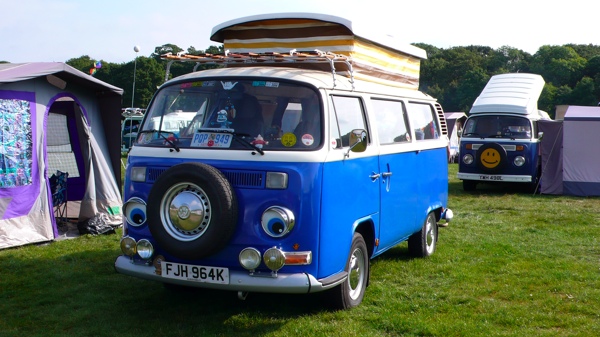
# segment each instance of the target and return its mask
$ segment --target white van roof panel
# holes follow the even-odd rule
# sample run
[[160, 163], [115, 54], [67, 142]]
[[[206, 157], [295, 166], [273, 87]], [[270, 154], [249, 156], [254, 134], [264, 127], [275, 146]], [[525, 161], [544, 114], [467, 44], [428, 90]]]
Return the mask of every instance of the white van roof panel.
[[541, 75], [522, 73], [512, 73], [492, 76], [473, 105], [470, 114], [497, 112], [513, 113], [527, 115], [539, 115], [537, 106], [538, 100], [545, 84], [544, 80]]

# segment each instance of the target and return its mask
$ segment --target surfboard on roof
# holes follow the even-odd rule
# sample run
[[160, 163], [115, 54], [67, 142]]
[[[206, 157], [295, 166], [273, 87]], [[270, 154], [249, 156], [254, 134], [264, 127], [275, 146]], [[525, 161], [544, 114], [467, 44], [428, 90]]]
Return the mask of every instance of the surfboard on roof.
[[419, 81], [420, 61], [427, 58], [425, 50], [408, 44], [402, 44], [390, 37], [383, 34], [375, 37], [361, 29], [350, 20], [336, 16], [312, 13], [275, 13], [243, 17], [225, 22], [214, 27], [211, 33], [211, 41], [224, 43], [224, 49], [232, 53], [289, 53], [292, 49], [301, 52], [313, 52], [317, 50], [349, 57], [353, 73], [355, 78], [400, 87], [418, 89]]

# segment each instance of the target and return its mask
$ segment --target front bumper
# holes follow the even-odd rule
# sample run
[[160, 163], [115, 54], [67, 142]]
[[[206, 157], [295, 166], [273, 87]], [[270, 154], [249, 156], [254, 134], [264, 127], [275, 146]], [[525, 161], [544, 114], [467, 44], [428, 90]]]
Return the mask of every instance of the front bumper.
[[165, 278], [155, 273], [155, 267], [151, 265], [144, 265], [134, 264], [131, 259], [125, 256], [119, 256], [115, 262], [115, 270], [119, 273], [148, 280], [193, 287], [248, 292], [287, 293], [311, 293], [323, 291], [334, 287], [343, 282], [346, 278], [346, 273], [323, 280], [318, 280], [312, 275], [305, 273], [288, 274], [278, 273], [276, 277], [269, 275], [251, 275], [247, 272], [229, 270], [229, 284], [223, 284], [205, 283]]

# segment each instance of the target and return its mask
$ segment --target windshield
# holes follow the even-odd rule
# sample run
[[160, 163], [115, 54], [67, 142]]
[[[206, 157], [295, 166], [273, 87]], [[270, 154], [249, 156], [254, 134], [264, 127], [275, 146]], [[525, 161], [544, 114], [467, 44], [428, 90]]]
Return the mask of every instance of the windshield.
[[486, 116], [473, 116], [468, 119], [462, 133], [462, 137], [489, 138], [527, 139], [530, 139], [532, 134], [530, 121], [526, 118], [514, 116], [501, 116], [497, 115], [493, 116], [488, 115]]
[[[147, 115], [136, 143], [141, 146], [219, 149], [248, 149], [248, 143], [264, 151], [314, 150], [321, 146], [322, 134], [321, 103], [315, 90], [295, 83], [227, 79], [227, 81], [191, 81], [162, 88], [157, 94], [148, 110]], [[228, 136], [232, 137], [234, 141], [229, 140]]]

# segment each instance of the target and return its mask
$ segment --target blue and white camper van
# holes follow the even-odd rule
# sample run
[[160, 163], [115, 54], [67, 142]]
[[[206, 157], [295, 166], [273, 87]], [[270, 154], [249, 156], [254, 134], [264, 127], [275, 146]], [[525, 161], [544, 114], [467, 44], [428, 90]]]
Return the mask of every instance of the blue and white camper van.
[[[232, 52], [239, 26], [259, 26], [266, 21], [279, 19], [280, 30], [285, 22], [298, 29], [298, 24], [316, 27], [326, 25], [348, 36], [351, 23], [338, 17], [303, 14], [297, 17], [264, 15], [236, 20], [214, 28], [213, 39], [225, 43], [226, 55], [164, 55], [165, 59], [177, 62], [217, 63], [225, 67], [194, 72], [168, 81], [159, 88], [149, 106], [137, 140], [129, 153], [124, 186], [124, 228], [120, 255], [114, 264], [119, 273], [174, 285], [230, 290], [243, 299], [250, 292], [290, 293], [329, 292], [335, 308], [355, 307], [362, 301], [369, 278], [370, 259], [407, 240], [409, 250], [414, 256], [427, 257], [435, 251], [438, 238], [438, 222], [450, 221], [453, 213], [447, 207], [448, 192], [447, 137], [443, 112], [436, 100], [416, 89], [415, 73], [400, 73], [389, 83], [389, 77], [379, 77], [374, 66], [363, 80], [356, 75], [361, 63], [346, 55], [319, 51], [313, 52]], [[154, 122], [178, 107], [187, 106], [186, 111], [198, 111], [193, 120], [176, 134]], [[414, 69], [414, 63], [425, 56], [421, 49], [409, 48], [407, 53], [399, 49], [387, 49], [382, 59]], [[365, 40], [360, 41], [376, 51], [379, 47]], [[297, 29], [289, 29], [288, 34], [298, 34]], [[327, 39], [317, 39], [322, 48]], [[247, 28], [245, 37], [253, 32]]]
[[541, 75], [522, 73], [511, 73], [492, 76], [480, 95], [475, 101], [464, 126], [460, 143], [460, 157], [457, 177], [463, 181], [463, 187], [465, 191], [475, 190], [478, 183], [492, 183], [511, 182], [528, 184], [534, 191], [541, 175], [540, 142], [542, 134], [538, 132], [537, 120], [550, 120], [546, 111], [538, 110], [537, 103], [545, 83]]

